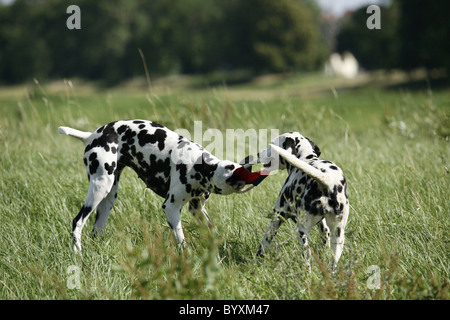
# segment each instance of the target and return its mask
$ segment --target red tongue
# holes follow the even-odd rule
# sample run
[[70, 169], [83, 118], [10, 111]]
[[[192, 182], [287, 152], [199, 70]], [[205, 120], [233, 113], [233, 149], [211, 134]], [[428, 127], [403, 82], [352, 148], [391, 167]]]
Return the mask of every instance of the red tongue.
[[256, 186], [270, 174], [270, 171], [268, 171], [264, 169], [260, 171], [256, 172], [251, 172], [243, 167], [242, 165], [241, 167], [237, 168], [233, 173], [233, 175], [238, 177], [246, 182], [246, 184], [252, 184]]

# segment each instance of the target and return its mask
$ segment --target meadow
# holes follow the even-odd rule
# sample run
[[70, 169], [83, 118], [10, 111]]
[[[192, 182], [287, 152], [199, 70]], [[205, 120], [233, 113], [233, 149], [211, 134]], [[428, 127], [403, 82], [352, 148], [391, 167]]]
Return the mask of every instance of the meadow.
[[[79, 81], [62, 80], [49, 83], [34, 83], [0, 89], [0, 299], [350, 299], [449, 299], [449, 253], [450, 249], [449, 182], [450, 90], [425, 84], [420, 87], [385, 86], [372, 79], [344, 80], [310, 74], [304, 75], [261, 77], [250, 83], [231, 86], [225, 84], [211, 85], [203, 78], [165, 78], [147, 85], [145, 79], [108, 89]], [[177, 252], [174, 239], [161, 208], [163, 199], [150, 191], [131, 169], [126, 169], [122, 176], [118, 199], [101, 238], [89, 238], [95, 217], [91, 217], [83, 231], [83, 257], [72, 252], [71, 223], [84, 202], [88, 185], [82, 157], [84, 146], [77, 140], [57, 133], [58, 126], [63, 125], [90, 131], [110, 121], [135, 118], [154, 120], [172, 129], [181, 128], [192, 130], [194, 121], [202, 121], [203, 129], [278, 129], [280, 133], [297, 130], [320, 146], [323, 158], [336, 162], [346, 174], [351, 209], [346, 232], [346, 245], [336, 273], [331, 273], [331, 250], [323, 248], [316, 228], [310, 233], [313, 258], [310, 272], [302, 259], [293, 223], [289, 222], [282, 226], [267, 257], [256, 260], [255, 254], [272, 214], [272, 209], [286, 176], [285, 172], [272, 176], [248, 193], [228, 196], [212, 195], [206, 206], [213, 226], [198, 222], [184, 207], [182, 217], [188, 249], [181, 254]]]

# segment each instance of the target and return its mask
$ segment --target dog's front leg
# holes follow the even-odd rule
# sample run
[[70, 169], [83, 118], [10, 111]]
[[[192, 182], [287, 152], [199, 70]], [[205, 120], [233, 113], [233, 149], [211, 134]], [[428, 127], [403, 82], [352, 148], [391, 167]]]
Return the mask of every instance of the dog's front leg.
[[201, 220], [203, 217], [210, 225], [211, 221], [211, 220], [206, 210], [205, 205], [205, 204], [209, 197], [209, 194], [205, 194], [197, 198], [191, 199], [189, 202], [189, 210], [196, 219]]
[[285, 218], [280, 215], [281, 214], [275, 212], [275, 215], [272, 221], [269, 225], [263, 237], [263, 239], [257, 252], [257, 256], [261, 257], [265, 255], [266, 250], [271, 243], [277, 232], [280, 226], [284, 220]]
[[169, 195], [166, 200], [162, 206], [164, 213], [165, 211], [167, 221], [174, 234], [178, 246], [182, 251], [186, 246], [185, 237], [182, 229], [181, 220], [181, 210], [184, 204], [177, 204], [173, 195]]

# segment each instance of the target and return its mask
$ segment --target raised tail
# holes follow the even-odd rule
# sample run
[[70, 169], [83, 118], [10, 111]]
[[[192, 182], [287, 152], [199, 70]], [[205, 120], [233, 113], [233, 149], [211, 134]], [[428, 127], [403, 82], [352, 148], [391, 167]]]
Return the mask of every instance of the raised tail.
[[287, 161], [297, 168], [301, 170], [320, 184], [328, 189], [332, 189], [334, 185], [330, 180], [330, 177], [321, 171], [314, 167], [310, 165], [306, 162], [299, 159], [289, 152], [275, 145], [271, 144], [272, 149], [274, 150]]
[[79, 139], [85, 143], [85, 145], [92, 134], [93, 133], [80, 131], [75, 129], [63, 126], [62, 126], [58, 128], [58, 132], [62, 134], [68, 135]]

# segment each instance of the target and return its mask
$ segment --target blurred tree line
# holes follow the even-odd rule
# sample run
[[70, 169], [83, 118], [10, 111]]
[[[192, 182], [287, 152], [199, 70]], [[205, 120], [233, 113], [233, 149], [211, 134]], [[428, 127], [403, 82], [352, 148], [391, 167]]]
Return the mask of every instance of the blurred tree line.
[[398, 68], [408, 70], [420, 67], [429, 68], [445, 68], [450, 72], [450, 1], [410, 0], [393, 0], [391, 5], [387, 7], [381, 7], [381, 30], [370, 30], [364, 27], [367, 19], [370, 15], [366, 13], [366, 7], [362, 7], [353, 14], [343, 19], [337, 39], [337, 52], [351, 51], [362, 66], [367, 69], [387, 69]]
[[[143, 50], [149, 70], [153, 74], [184, 73], [204, 73], [216, 70], [248, 70], [253, 73], [266, 72], [281, 72], [302, 69], [315, 69], [321, 66], [328, 53], [319, 28], [319, 17], [320, 11], [313, 0], [132, 0], [76, 0], [69, 2], [62, 0], [16, 0], [11, 6], [0, 6], [0, 78], [3, 83], [19, 82], [35, 77], [46, 78], [77, 77], [106, 80], [109, 84], [130, 77], [144, 74], [143, 65], [137, 48]], [[65, 24], [70, 15], [65, 12], [70, 3], [77, 5], [81, 8], [81, 30], [69, 30]]]
[[[325, 40], [320, 10], [314, 0], [78, 0], [70, 2], [62, 0], [15, 0], [11, 6], [0, 5], [0, 83], [15, 83], [34, 78], [69, 78], [77, 77], [103, 81], [110, 84], [144, 73], [142, 61], [138, 49], [142, 50], [151, 74], [207, 73], [219, 70], [226, 71], [245, 70], [244, 74], [253, 75], [260, 73], [321, 69], [331, 50], [352, 52], [365, 69], [391, 68], [444, 67], [450, 69], [449, 41], [450, 19], [450, 1], [408, 0], [392, 0], [392, 5], [381, 8], [381, 30], [369, 30], [366, 26], [367, 17], [366, 6], [341, 19], [335, 48], [329, 48]], [[70, 3], [77, 5], [81, 8], [81, 30], [70, 30], [65, 26], [70, 14], [65, 12]]]

